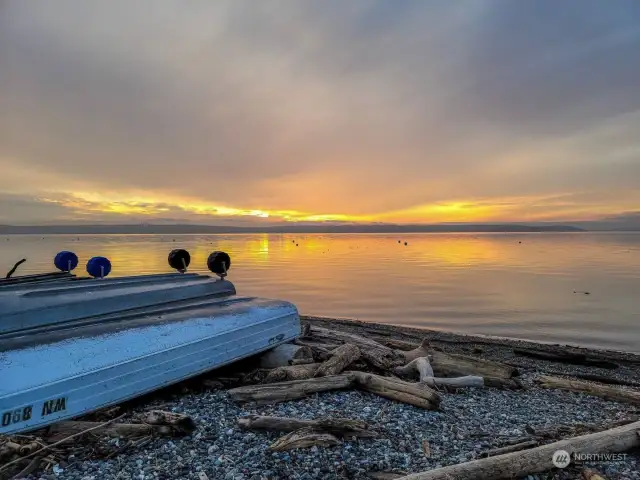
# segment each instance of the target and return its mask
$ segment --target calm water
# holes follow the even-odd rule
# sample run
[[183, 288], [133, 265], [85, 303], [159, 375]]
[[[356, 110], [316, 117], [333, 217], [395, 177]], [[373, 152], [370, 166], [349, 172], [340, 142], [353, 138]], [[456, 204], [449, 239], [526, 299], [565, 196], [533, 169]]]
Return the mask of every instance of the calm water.
[[[573, 233], [569, 234], [417, 234], [397, 236], [385, 235], [208, 235], [14, 236], [0, 238], [0, 270], [7, 271], [19, 258], [28, 257], [18, 273], [51, 272], [53, 258], [59, 250], [68, 249], [78, 253], [83, 266], [92, 255], [104, 255], [112, 260], [112, 276], [170, 271], [165, 260], [170, 249], [179, 247], [188, 249], [192, 255], [192, 271], [205, 271], [207, 254], [216, 249], [227, 251], [232, 257], [230, 276], [240, 294], [280, 298], [293, 301], [302, 313], [350, 318], [471, 333], [512, 337], [640, 352], [640, 234]], [[577, 294], [573, 291], [588, 291], [591, 295]]]

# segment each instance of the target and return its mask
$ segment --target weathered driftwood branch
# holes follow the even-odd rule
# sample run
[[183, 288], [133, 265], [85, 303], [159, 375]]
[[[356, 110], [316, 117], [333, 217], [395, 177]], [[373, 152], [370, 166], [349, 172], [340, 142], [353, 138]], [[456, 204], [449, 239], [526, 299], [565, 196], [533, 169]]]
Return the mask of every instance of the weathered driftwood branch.
[[436, 375], [444, 377], [451, 376], [455, 376], [472, 375], [485, 377], [502, 378], [506, 379], [518, 376], [518, 372], [515, 367], [498, 362], [486, 360], [471, 356], [456, 354], [449, 354], [434, 350], [430, 352], [431, 364]]
[[408, 383], [397, 379], [361, 372], [347, 372], [354, 377], [358, 388], [378, 395], [393, 400], [413, 405], [424, 409], [433, 410], [439, 408], [440, 400], [439, 394], [426, 386]]
[[640, 405], [640, 392], [625, 390], [618, 388], [567, 379], [558, 377], [546, 376], [539, 376], [536, 380], [543, 388], [554, 388], [583, 393], [596, 396], [615, 401]]
[[640, 446], [640, 421], [613, 429], [564, 440], [527, 450], [505, 454], [405, 476], [401, 480], [479, 480], [490, 478], [495, 480], [517, 478], [527, 475], [543, 472], [554, 468], [552, 461], [553, 453], [558, 450], [566, 450], [569, 454], [578, 453], [617, 453], [626, 451]]
[[640, 387], [640, 382], [614, 378], [609, 376], [594, 374], [584, 374], [576, 372], [571, 372], [571, 373], [552, 371], [548, 370], [544, 370], [544, 373], [552, 376], [561, 375], [565, 375], [576, 378], [580, 380], [583, 380], [595, 382], [612, 385], [616, 385], [636, 387]]
[[315, 363], [315, 360], [312, 358], [303, 358], [299, 359], [294, 359], [290, 361], [291, 366], [302, 365]]
[[58, 441], [45, 446], [22, 457], [0, 465], [0, 472], [4, 471], [16, 464], [28, 458], [36, 455], [36, 453], [42, 453], [52, 449], [63, 443], [65, 443], [77, 437], [103, 427], [109, 424], [114, 423], [124, 417], [124, 414], [102, 423], [100, 423], [93, 427], [87, 430], [73, 434]]
[[328, 447], [340, 444], [340, 441], [334, 436], [325, 432], [318, 432], [310, 428], [304, 428], [288, 434], [275, 441], [269, 448], [270, 450], [277, 451], [284, 451], [299, 448], [306, 448], [314, 446]]
[[432, 350], [430, 347], [429, 341], [425, 338], [420, 345], [408, 351], [400, 350], [396, 350], [396, 353], [400, 355], [404, 359], [407, 364], [418, 358], [426, 357], [430, 354]]
[[136, 419], [147, 424], [157, 426], [167, 426], [179, 433], [183, 433], [187, 434], [191, 433], [196, 429], [196, 425], [192, 418], [187, 415], [167, 411], [157, 410], [151, 410], [135, 416]]
[[352, 387], [354, 383], [354, 379], [353, 375], [343, 374], [334, 376], [321, 377], [263, 385], [257, 385], [245, 386], [229, 390], [228, 392], [232, 400], [239, 402], [256, 402], [260, 404], [274, 403], [302, 398], [317, 392], [344, 389]]
[[568, 425], [534, 426], [525, 425], [525, 430], [528, 434], [537, 438], [547, 440], [551, 439], [556, 440], [568, 436], [572, 436], [583, 435], [589, 433], [599, 432], [616, 428], [625, 425], [640, 421], [640, 417], [631, 417], [624, 419], [618, 420], [604, 424], [586, 424], [580, 423]]
[[[142, 437], [155, 434], [158, 435], [170, 435], [174, 432], [171, 427], [164, 425], [153, 425], [137, 423], [136, 424], [126, 423], [114, 423], [103, 427], [91, 430], [91, 434], [110, 437], [133, 438]], [[54, 424], [49, 427], [49, 431], [46, 437], [47, 441], [52, 442], [56, 442], [71, 435], [86, 431], [101, 424], [96, 422], [80, 421], [65, 421]]]
[[400, 355], [405, 361], [405, 363], [409, 363], [421, 357], [429, 357], [431, 365], [435, 374], [440, 377], [472, 375], [485, 377], [502, 378], [511, 378], [518, 375], [517, 368], [498, 362], [481, 359], [471, 356], [456, 354], [448, 354], [430, 347], [428, 340], [424, 339], [419, 347], [409, 351], [404, 351], [396, 350], [396, 354]]
[[404, 351], [408, 351], [413, 350], [420, 347], [420, 345], [414, 343], [396, 339], [390, 338], [381, 339], [374, 337], [373, 338], [383, 345], [395, 350]]
[[481, 454], [480, 457], [485, 458], [501, 455], [508, 453], [519, 451], [531, 448], [538, 446], [538, 442], [535, 440], [530, 440], [522, 442], [502, 447], [486, 451]]
[[270, 383], [295, 380], [300, 380], [312, 378], [321, 364], [319, 363], [309, 363], [311, 364], [306, 364], [291, 366], [281, 367], [271, 370], [267, 375], [264, 380], [265, 383]]
[[427, 357], [418, 357], [403, 366], [399, 366], [394, 369], [394, 373], [399, 376], [405, 377], [410, 376], [414, 373], [419, 373], [419, 382], [426, 382], [430, 378], [434, 378], [434, 372]]
[[20, 444], [8, 440], [0, 445], [0, 460], [5, 460], [14, 456], [15, 455], [19, 455], [21, 446]]
[[21, 479], [27, 477], [38, 469], [43, 458], [36, 456], [29, 462], [25, 468], [12, 477], [12, 479]]
[[313, 326], [311, 332], [312, 338], [334, 343], [350, 343], [359, 347], [362, 359], [374, 367], [381, 370], [388, 370], [394, 366], [402, 363], [398, 355], [394, 350], [366, 337], [347, 332], [331, 330]]
[[258, 367], [268, 369], [291, 365], [293, 360], [302, 359], [313, 359], [313, 354], [311, 348], [308, 346], [303, 346], [287, 343], [278, 346], [266, 352], [259, 357], [258, 362]]
[[294, 340], [294, 344], [300, 346], [307, 346], [313, 349], [318, 348], [330, 351], [340, 346], [340, 343], [328, 343], [325, 341], [318, 341], [312, 338], [298, 338]]
[[332, 357], [319, 366], [315, 373], [315, 376], [323, 376], [336, 375], [340, 373], [348, 366], [360, 358], [361, 354], [359, 348], [353, 344], [345, 344], [332, 351]]
[[512, 379], [497, 378], [476, 376], [464, 376], [452, 378], [446, 378], [434, 377], [434, 372], [427, 357], [420, 357], [413, 360], [403, 367], [395, 367], [394, 374], [401, 376], [408, 376], [416, 372], [419, 374], [419, 382], [430, 387], [447, 386], [456, 388], [469, 387], [481, 388], [490, 387], [505, 389], [515, 389], [522, 388], [521, 384]]
[[339, 375], [312, 378], [301, 380], [262, 385], [255, 385], [245, 386], [229, 390], [228, 392], [232, 400], [240, 402], [274, 403], [301, 398], [317, 392], [349, 388], [354, 387], [394, 400], [427, 409], [437, 409], [440, 403], [440, 396], [428, 387], [423, 385], [407, 383], [395, 378], [381, 377], [377, 375], [361, 372], [350, 371]]
[[564, 352], [553, 353], [536, 350], [522, 349], [516, 348], [512, 351], [517, 355], [569, 364], [592, 366], [607, 369], [614, 369], [619, 368], [617, 364], [611, 361], [588, 358], [585, 354]]
[[342, 418], [324, 418], [313, 420], [280, 417], [249, 415], [238, 419], [239, 426], [246, 429], [290, 432], [306, 428], [311, 428], [317, 431], [323, 431], [339, 437], [351, 438], [356, 437], [370, 438], [378, 436], [376, 432], [369, 429], [368, 423], [358, 420], [354, 420]]
[[384, 355], [394, 356], [393, 350], [369, 338], [359, 335], [343, 331], [331, 330], [320, 327], [312, 326], [311, 333], [313, 339], [318, 339], [333, 343], [351, 343], [358, 346], [369, 347], [369, 350], [375, 350]]

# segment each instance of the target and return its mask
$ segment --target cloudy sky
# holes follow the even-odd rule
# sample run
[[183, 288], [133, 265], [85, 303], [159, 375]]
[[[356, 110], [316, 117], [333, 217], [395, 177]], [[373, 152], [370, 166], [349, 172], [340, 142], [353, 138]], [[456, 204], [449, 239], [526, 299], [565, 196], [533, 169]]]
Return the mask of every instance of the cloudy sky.
[[585, 220], [640, 211], [640, 3], [636, 0], [386, 0], [258, 1], [154, 0], [88, 2], [81, 0], [0, 0], [0, 222], [17, 224], [149, 220], [205, 222], [210, 224], [329, 220], [403, 222]]

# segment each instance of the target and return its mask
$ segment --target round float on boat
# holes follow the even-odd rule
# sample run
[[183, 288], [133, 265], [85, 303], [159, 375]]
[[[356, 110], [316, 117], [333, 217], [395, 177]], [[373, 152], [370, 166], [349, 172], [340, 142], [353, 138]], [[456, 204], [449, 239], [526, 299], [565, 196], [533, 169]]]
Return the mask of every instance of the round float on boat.
[[76, 254], [70, 251], [61, 251], [55, 256], [54, 260], [54, 264], [57, 269], [65, 272], [69, 272], [73, 270], [77, 267], [79, 260]]
[[95, 278], [99, 278], [106, 277], [110, 273], [111, 269], [111, 262], [105, 257], [96, 256], [91, 258], [87, 263], [86, 268], [87, 273]]
[[191, 259], [189, 252], [183, 249], [174, 249], [169, 253], [168, 260], [170, 267], [174, 269], [182, 272], [186, 271], [190, 263]]
[[209, 270], [217, 275], [221, 276], [225, 276], [231, 265], [231, 261], [230, 257], [227, 253], [220, 251], [213, 251], [209, 256], [207, 260], [207, 266]]

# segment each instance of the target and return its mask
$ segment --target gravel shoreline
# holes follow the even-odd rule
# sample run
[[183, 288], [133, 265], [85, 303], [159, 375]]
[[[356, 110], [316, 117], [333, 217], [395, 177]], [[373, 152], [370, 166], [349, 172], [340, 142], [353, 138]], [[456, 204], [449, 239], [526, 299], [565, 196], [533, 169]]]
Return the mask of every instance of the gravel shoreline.
[[[525, 427], [582, 424], [604, 424], [636, 416], [640, 413], [637, 407], [577, 393], [539, 388], [532, 380], [540, 373], [597, 373], [622, 379], [638, 380], [640, 364], [628, 363], [613, 371], [517, 357], [525, 390], [511, 391], [492, 389], [462, 389], [457, 393], [442, 394], [441, 411], [428, 411], [359, 391], [325, 392], [306, 399], [265, 406], [232, 403], [224, 391], [194, 391], [168, 399], [156, 398], [138, 409], [148, 409], [154, 406], [189, 415], [198, 426], [191, 436], [179, 438], [158, 438], [142, 447], [132, 448], [109, 460], [70, 460], [52, 472], [25, 477], [31, 479], [113, 480], [190, 479], [200, 480], [333, 479], [368, 479], [371, 472], [413, 473], [479, 458], [481, 452], [504, 445], [506, 441], [526, 436]], [[364, 420], [380, 433], [379, 438], [345, 441], [336, 447], [301, 449], [276, 454], [267, 447], [284, 434], [276, 432], [258, 432], [242, 430], [237, 426], [237, 418], [251, 414], [304, 418], [341, 417]], [[467, 337], [465, 342], [451, 343], [450, 339], [440, 345], [449, 353], [468, 353], [472, 348], [484, 358], [505, 361], [515, 361], [509, 345], [493, 344]], [[623, 462], [590, 464], [609, 480], [640, 479], [640, 452], [630, 452]], [[525, 477], [529, 479], [579, 479], [580, 468], [570, 467], [562, 470]], [[423, 449], [423, 440], [428, 441], [430, 456]], [[415, 335], [408, 329], [400, 329], [409, 337]]]

